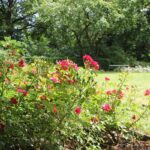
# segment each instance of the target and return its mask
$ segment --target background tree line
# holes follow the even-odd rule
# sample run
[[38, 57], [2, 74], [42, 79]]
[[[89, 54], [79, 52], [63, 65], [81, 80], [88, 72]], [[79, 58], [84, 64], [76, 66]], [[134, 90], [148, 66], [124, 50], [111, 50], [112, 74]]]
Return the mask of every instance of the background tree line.
[[34, 55], [51, 57], [51, 59], [64, 58], [68, 57], [80, 63], [82, 56], [86, 53], [92, 55], [94, 58], [102, 63], [102, 67], [106, 67], [109, 64], [125, 64], [125, 63], [133, 65], [138, 61], [150, 62], [150, 0], [76, 0], [26, 0], [0, 0], [0, 39], [3, 40], [5, 36], [9, 36], [14, 39], [25, 42], [31, 56]]

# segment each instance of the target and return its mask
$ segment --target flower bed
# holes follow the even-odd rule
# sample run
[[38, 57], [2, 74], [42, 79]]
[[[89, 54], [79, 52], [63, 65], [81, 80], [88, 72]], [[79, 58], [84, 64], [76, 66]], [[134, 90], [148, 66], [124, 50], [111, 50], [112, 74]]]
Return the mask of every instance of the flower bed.
[[[0, 58], [0, 115], [0, 147], [3, 149], [34, 149], [38, 148], [46, 150], [47, 149], [62, 149], [72, 143], [76, 149], [80, 148], [87, 149], [99, 149], [107, 144], [112, 145], [119, 143], [120, 139], [124, 138], [133, 139], [134, 127], [137, 122], [146, 115], [149, 109], [149, 103], [142, 111], [139, 106], [132, 102], [132, 95], [134, 91], [133, 87], [128, 87], [124, 84], [128, 74], [123, 74], [113, 90], [108, 88], [111, 83], [111, 78], [106, 77], [101, 87], [98, 86], [95, 80], [96, 75], [96, 71], [100, 68], [98, 63], [92, 59], [92, 57], [88, 55], [83, 55], [83, 60], [85, 65], [85, 69], [79, 67], [72, 61], [68, 59], [59, 61], [54, 65], [48, 63], [48, 62], [40, 60], [35, 60], [32, 64], [27, 64], [21, 52], [17, 49], [12, 49], [10, 45], [4, 56]], [[144, 94], [148, 98], [150, 94], [149, 88]]]

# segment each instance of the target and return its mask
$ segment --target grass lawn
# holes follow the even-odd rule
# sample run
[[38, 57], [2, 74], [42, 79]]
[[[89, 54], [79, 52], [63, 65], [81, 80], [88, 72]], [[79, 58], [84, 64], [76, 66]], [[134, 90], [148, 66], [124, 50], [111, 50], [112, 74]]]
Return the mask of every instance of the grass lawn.
[[[144, 95], [144, 92], [145, 90], [150, 88], [150, 73], [129, 73], [127, 77], [127, 79], [126, 84], [130, 86], [132, 85], [136, 87], [135, 100], [135, 102], [141, 105], [142, 107], [142, 104], [147, 104], [150, 99], [146, 99]], [[101, 86], [102, 81], [103, 82], [105, 78], [106, 77], [110, 77], [110, 81], [108, 82], [118, 83], [119, 81], [118, 82], [119, 77], [121, 74], [122, 73], [114, 72], [106, 72], [102, 73], [100, 72], [97, 78], [97, 80]], [[147, 113], [147, 117], [142, 119], [140, 124], [138, 125], [137, 129], [138, 129], [143, 132], [150, 135], [150, 109]], [[112, 85], [113, 87], [113, 84]]]
[[[150, 88], [150, 73], [129, 73], [127, 79], [126, 84], [128, 85], [132, 85], [136, 87], [137, 91], [136, 97], [137, 97], [136, 101], [138, 102], [145, 103], [147, 102], [143, 101], [144, 94], [143, 96], [143, 94], [145, 90]], [[111, 81], [115, 83], [116, 82], [118, 82], [119, 76], [122, 73], [114, 72], [106, 72], [104, 73], [99, 73], [98, 77], [97, 79], [100, 84], [103, 82], [105, 77], [110, 77]]]

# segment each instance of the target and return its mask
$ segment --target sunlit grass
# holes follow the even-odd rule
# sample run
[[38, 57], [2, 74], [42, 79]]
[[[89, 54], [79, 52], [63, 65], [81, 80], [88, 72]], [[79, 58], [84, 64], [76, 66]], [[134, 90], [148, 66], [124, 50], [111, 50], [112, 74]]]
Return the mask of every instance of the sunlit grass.
[[[126, 84], [130, 86], [131, 86], [131, 85], [136, 87], [136, 93], [137, 91], [136, 98], [137, 96], [136, 100], [137, 102], [146, 103], [144, 102], [143, 102], [144, 96], [144, 92], [145, 90], [150, 88], [150, 73], [129, 73], [127, 77], [125, 85]], [[103, 82], [105, 77], [110, 77], [110, 81], [115, 83], [118, 82], [119, 77], [121, 73], [110, 72], [107, 72], [103, 73], [99, 73], [98, 78], [97, 76], [97, 80], [99, 83], [100, 85]]]
[[[142, 111], [142, 105], [144, 104], [148, 104], [148, 103], [150, 100], [150, 98], [148, 98], [144, 96], [144, 92], [145, 90], [150, 88], [150, 73], [129, 73], [126, 80], [125, 84], [131, 86], [129, 87], [134, 86], [136, 90], [136, 93], [134, 93], [135, 98], [135, 102], [138, 103], [141, 108], [139, 111], [143, 112]], [[100, 72], [98, 75], [97, 79], [100, 89], [101, 83], [103, 83], [105, 81], [105, 77], [109, 77], [110, 79], [109, 83], [110, 82], [114, 83], [114, 84], [120, 82], [118, 81], [121, 73], [115, 72]], [[145, 117], [141, 119], [139, 123], [137, 125], [136, 129], [147, 134], [150, 134], [150, 110], [148, 110]], [[113, 84], [112, 84], [109, 85], [113, 87]]]

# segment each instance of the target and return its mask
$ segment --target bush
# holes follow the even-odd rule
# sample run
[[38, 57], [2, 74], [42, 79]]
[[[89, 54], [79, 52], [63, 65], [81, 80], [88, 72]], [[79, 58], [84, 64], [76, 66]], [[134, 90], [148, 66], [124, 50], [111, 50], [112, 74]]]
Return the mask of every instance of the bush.
[[70, 60], [64, 60], [60, 61], [54, 66], [52, 70], [47, 62], [42, 61], [37, 61], [29, 65], [26, 64], [24, 59], [18, 51], [13, 50], [9, 49], [5, 57], [1, 58], [0, 69], [0, 82], [1, 86], [0, 90], [1, 110], [0, 126], [1, 132], [1, 145], [2, 149], [15, 149], [19, 148], [26, 149], [32, 146], [37, 147], [41, 147], [45, 145], [52, 147], [63, 139], [60, 138], [61, 133], [60, 132], [65, 126], [68, 121], [68, 123], [72, 120], [78, 120], [78, 116], [80, 113], [82, 105], [86, 99], [95, 93], [95, 84], [93, 77], [93, 72], [82, 69], [79, 70], [78, 66]]
[[[5, 149], [20, 149], [24, 150], [29, 149], [62, 149], [71, 145], [75, 148], [98, 149], [106, 144], [116, 144], [119, 140], [117, 136], [130, 138], [132, 134], [129, 134], [135, 123], [146, 113], [149, 106], [142, 112], [142, 116], [136, 114], [135, 108], [139, 108], [136, 105], [131, 103], [131, 97], [125, 98], [129, 101], [123, 101], [123, 97], [126, 95], [127, 87], [123, 85], [126, 78], [126, 74], [121, 77], [115, 89], [106, 91], [108, 88], [110, 79], [107, 77], [103, 85], [100, 89], [97, 88], [97, 84], [95, 80], [96, 72], [99, 68], [99, 64], [86, 54], [83, 58], [86, 69], [80, 68], [72, 61], [67, 59], [59, 61], [54, 65], [46, 61], [36, 59], [34, 63], [28, 64], [25, 61], [24, 57], [22, 56], [23, 52], [18, 49], [14, 49], [8, 47], [3, 57], [0, 57], [0, 112], [0, 146], [2, 150]], [[150, 90], [147, 90], [145, 94], [146, 96], [150, 95]]]

